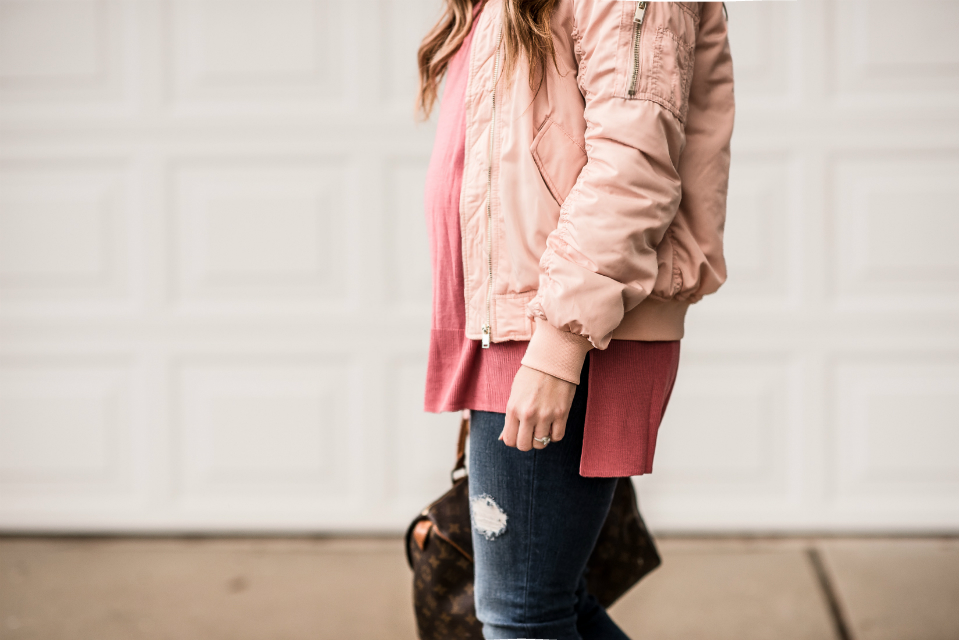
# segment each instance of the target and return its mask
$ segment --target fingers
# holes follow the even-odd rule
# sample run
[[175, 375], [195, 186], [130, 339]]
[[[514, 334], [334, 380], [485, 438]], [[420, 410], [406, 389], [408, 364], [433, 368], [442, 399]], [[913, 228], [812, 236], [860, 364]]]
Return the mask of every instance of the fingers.
[[566, 424], [568, 416], [568, 413], [557, 419], [552, 422], [550, 437], [552, 442], [556, 442], [562, 440], [565, 434]]
[[519, 451], [527, 451], [534, 449], [542, 449], [549, 445], [535, 439], [549, 436], [551, 442], [561, 440], [565, 433], [566, 417], [556, 418], [549, 416], [540, 416], [531, 411], [521, 414], [508, 408], [503, 431], [499, 438], [508, 446], [516, 447]]
[[533, 415], [525, 414], [520, 421], [516, 445], [517, 449], [521, 451], [528, 451], [533, 448], [533, 443], [532, 439], [536, 423]]
[[551, 442], [560, 440], [564, 437], [569, 410], [576, 390], [576, 385], [528, 367], [521, 366], [514, 379], [506, 409], [505, 423], [500, 438], [507, 445], [522, 451], [541, 449], [549, 445], [533, 439], [549, 436]]
[[537, 422], [535, 413], [529, 410], [519, 411], [509, 405], [507, 407], [504, 428], [500, 439], [508, 446], [515, 447], [522, 451], [528, 451], [533, 448], [533, 437], [535, 426]]
[[509, 405], [507, 407], [505, 422], [500, 438], [507, 446], [513, 447], [517, 446], [517, 437], [520, 424], [516, 412]]

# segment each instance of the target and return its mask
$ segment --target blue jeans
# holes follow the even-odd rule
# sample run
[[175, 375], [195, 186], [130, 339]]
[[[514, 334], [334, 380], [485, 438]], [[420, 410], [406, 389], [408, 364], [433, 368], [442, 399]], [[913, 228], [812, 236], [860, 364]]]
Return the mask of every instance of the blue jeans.
[[585, 587], [584, 569], [607, 515], [618, 479], [579, 476], [587, 393], [588, 355], [562, 440], [525, 452], [505, 445], [498, 437], [506, 421], [503, 413], [471, 411], [469, 467], [469, 487], [475, 569], [474, 592], [477, 618], [482, 622], [485, 639], [526, 638], [561, 640], [629, 640]]

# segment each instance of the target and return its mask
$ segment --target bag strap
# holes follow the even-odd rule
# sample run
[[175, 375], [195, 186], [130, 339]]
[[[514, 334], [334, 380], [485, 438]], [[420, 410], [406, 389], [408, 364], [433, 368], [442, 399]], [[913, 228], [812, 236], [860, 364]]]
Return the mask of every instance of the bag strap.
[[460, 426], [457, 445], [455, 466], [451, 472], [451, 481], [454, 483], [459, 479], [467, 475], [465, 466], [466, 458], [466, 444], [469, 431], [469, 422], [468, 413], [464, 411]]

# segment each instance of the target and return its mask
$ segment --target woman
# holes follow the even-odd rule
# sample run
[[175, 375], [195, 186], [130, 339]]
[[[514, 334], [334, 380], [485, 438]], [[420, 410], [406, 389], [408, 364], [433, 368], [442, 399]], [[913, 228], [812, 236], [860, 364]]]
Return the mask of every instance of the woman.
[[420, 107], [428, 115], [446, 78], [437, 136], [426, 183], [426, 207], [433, 262], [434, 301], [425, 408], [433, 412], [470, 409], [470, 506], [473, 530], [476, 611], [486, 638], [626, 638], [585, 587], [584, 569], [611, 502], [617, 478], [651, 472], [657, 430], [675, 379], [686, 309], [725, 281], [722, 241], [734, 105], [731, 62], [722, 3], [658, 3], [593, 0], [446, 0], [446, 13], [419, 50]]

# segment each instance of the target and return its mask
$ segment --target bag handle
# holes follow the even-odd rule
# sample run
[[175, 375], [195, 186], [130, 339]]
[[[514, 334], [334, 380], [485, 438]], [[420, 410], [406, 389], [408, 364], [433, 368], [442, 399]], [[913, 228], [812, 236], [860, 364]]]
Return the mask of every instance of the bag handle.
[[469, 432], [469, 412], [464, 410], [462, 415], [456, 450], [456, 462], [451, 474], [451, 481], [454, 483], [459, 479], [467, 475], [465, 466], [466, 458], [466, 451], [465, 451], [467, 439]]

